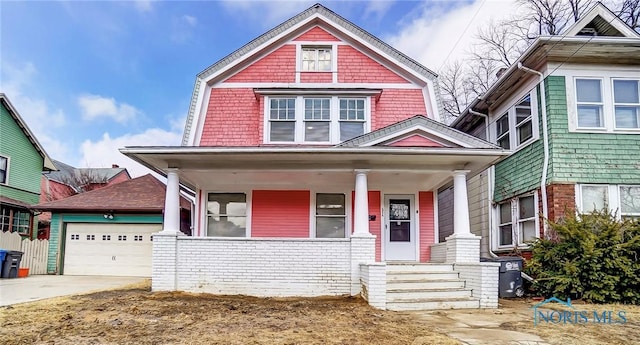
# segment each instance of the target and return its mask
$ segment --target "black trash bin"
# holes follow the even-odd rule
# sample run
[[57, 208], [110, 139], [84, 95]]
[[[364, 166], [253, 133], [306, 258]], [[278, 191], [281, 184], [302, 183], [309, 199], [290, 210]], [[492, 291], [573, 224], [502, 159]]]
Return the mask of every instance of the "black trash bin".
[[0, 278], [18, 278], [18, 272], [23, 252], [17, 251], [6, 251], [6, 256], [2, 266], [1, 274]]
[[488, 262], [496, 262], [500, 263], [499, 274], [499, 298], [505, 298], [522, 297], [524, 293], [523, 283], [521, 275], [523, 267], [523, 258], [512, 256], [504, 256], [506, 257], [488, 258], [481, 258], [481, 261]]

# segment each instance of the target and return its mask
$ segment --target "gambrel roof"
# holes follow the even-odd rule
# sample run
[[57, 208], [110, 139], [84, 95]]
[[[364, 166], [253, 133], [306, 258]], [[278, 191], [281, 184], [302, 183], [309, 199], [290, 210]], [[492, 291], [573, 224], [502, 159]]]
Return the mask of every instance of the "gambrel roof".
[[333, 33], [340, 33], [351, 42], [359, 44], [373, 53], [398, 66], [418, 80], [427, 81], [433, 85], [433, 91], [435, 96], [434, 105], [438, 112], [442, 113], [442, 103], [440, 99], [437, 81], [437, 74], [421, 64], [356, 25], [320, 4], [316, 4], [265, 33], [213, 64], [197, 75], [183, 135], [182, 145], [186, 145], [195, 125], [194, 120], [199, 102], [203, 97], [202, 92], [204, 84], [211, 84], [227, 75], [228, 71], [258, 57], [265, 51], [272, 47], [280, 45], [313, 26], [320, 25], [324, 28], [331, 28]]

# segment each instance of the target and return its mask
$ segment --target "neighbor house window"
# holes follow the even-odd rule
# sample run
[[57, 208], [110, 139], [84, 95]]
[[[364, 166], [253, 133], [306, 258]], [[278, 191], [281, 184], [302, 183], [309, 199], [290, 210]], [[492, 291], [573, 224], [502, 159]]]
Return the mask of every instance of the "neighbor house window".
[[603, 108], [602, 83], [602, 79], [576, 79], [576, 95], [577, 105], [578, 127], [591, 128], [599, 128], [604, 127]]
[[503, 202], [498, 205], [498, 244], [502, 247], [507, 247], [527, 245], [529, 241], [534, 240], [537, 236], [537, 205], [535, 195], [528, 195], [519, 197]]
[[10, 230], [11, 211], [8, 207], [0, 206], [0, 230], [4, 232], [6, 232]]
[[628, 128], [635, 129], [640, 128], [640, 81], [636, 80], [613, 80], [614, 115], [616, 128]]
[[302, 47], [302, 71], [331, 71], [332, 67], [332, 52], [330, 47]]
[[609, 212], [617, 215], [623, 219], [631, 218], [636, 219], [640, 218], [640, 185], [593, 185], [586, 184], [578, 186], [576, 193], [577, 200], [581, 213], [587, 213], [595, 210]]
[[368, 97], [356, 97], [324, 96], [312, 97], [299, 96], [295, 97], [270, 97], [267, 102], [268, 108], [264, 110], [268, 115], [268, 129], [265, 134], [267, 143], [314, 143], [333, 144], [348, 140], [365, 133], [369, 117]]
[[537, 127], [536, 123], [537, 119], [533, 100], [535, 99], [532, 93], [525, 96], [503, 114], [495, 123], [495, 143], [502, 148], [515, 150], [526, 145], [537, 138]]
[[640, 186], [619, 186], [620, 202], [620, 212], [622, 218], [627, 218], [640, 219]]
[[316, 237], [321, 238], [342, 238], [346, 237], [346, 208], [345, 195], [343, 194], [318, 193], [316, 196]]
[[8, 159], [9, 158], [0, 156], [0, 184], [5, 184], [7, 183], [8, 163]]
[[247, 221], [246, 208], [247, 210], [246, 194], [242, 193], [209, 193], [207, 205], [207, 236], [224, 237], [246, 237], [246, 225]]

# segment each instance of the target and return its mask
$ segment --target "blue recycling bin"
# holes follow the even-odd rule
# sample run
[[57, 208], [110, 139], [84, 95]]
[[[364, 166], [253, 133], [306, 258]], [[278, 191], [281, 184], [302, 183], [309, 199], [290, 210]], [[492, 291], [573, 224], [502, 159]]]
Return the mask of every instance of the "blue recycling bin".
[[0, 268], [2, 267], [6, 256], [7, 251], [3, 249], [0, 249]]

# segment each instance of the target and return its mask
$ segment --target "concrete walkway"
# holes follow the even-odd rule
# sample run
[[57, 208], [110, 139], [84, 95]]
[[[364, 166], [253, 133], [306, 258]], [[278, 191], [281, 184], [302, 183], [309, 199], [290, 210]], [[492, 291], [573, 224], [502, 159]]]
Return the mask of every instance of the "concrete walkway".
[[24, 278], [6, 279], [0, 279], [0, 306], [10, 305], [55, 297], [87, 293], [95, 291], [117, 288], [122, 286], [141, 282], [148, 278], [137, 277], [85, 276], [35, 275]]
[[518, 311], [511, 309], [498, 309], [466, 310], [462, 309], [460, 310], [442, 310], [427, 312], [420, 312], [419, 315], [430, 325], [436, 328], [447, 335], [460, 341], [464, 344], [475, 345], [549, 345], [542, 338], [537, 335], [529, 333], [505, 329], [501, 329], [502, 323], [512, 322], [516, 320], [524, 320], [532, 319], [532, 314], [523, 314], [522, 311]]

